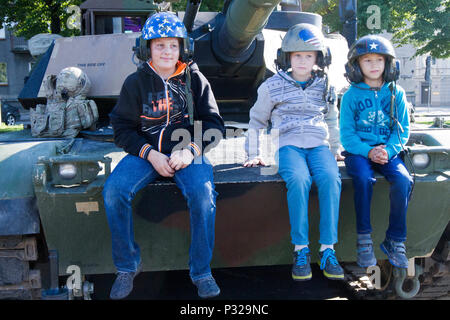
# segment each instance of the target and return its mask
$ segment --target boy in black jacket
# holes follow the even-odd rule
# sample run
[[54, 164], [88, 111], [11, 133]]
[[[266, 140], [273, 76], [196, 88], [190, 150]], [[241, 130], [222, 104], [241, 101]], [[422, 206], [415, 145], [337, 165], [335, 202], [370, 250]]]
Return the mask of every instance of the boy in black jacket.
[[178, 17], [171, 13], [163, 12], [154, 15], [147, 20], [142, 31], [141, 41], [150, 40], [150, 60], [125, 80], [117, 103], [110, 116], [114, 132], [114, 142], [128, 153], [118, 164], [105, 184], [103, 194], [108, 221], [112, 237], [113, 260], [118, 272], [110, 294], [111, 299], [121, 299], [129, 295], [133, 287], [133, 279], [142, 269], [139, 246], [134, 242], [131, 201], [138, 191], [160, 176], [173, 178], [187, 200], [190, 209], [191, 229], [191, 241], [189, 265], [192, 282], [198, 287], [198, 295], [204, 298], [216, 296], [221, 292], [211, 274], [210, 264], [214, 243], [215, 207], [217, 193], [214, 189], [212, 166], [202, 157], [202, 150], [209, 142], [195, 143], [193, 120], [200, 120], [203, 132], [209, 129], [216, 129], [216, 139], [220, 139], [224, 132], [224, 124], [209, 84], [194, 62], [188, 66], [186, 54], [189, 45], [186, 29]]

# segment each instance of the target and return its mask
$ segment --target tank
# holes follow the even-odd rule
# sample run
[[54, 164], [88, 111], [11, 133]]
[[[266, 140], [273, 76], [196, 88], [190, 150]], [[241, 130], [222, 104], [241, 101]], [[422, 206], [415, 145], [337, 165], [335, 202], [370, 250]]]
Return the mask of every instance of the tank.
[[[85, 280], [84, 275], [115, 273], [111, 255], [111, 240], [101, 192], [108, 176], [126, 153], [114, 144], [108, 116], [117, 99], [125, 77], [137, 69], [140, 32], [113, 34], [86, 34], [82, 36], [56, 39], [34, 69], [18, 98], [26, 109], [47, 103], [44, 80], [67, 67], [78, 67], [86, 73], [92, 85], [87, 97], [97, 103], [98, 120], [95, 128], [83, 130], [74, 138], [34, 138], [28, 130], [0, 133], [0, 297], [31, 299], [89, 298], [95, 285]], [[321, 27], [323, 21], [319, 15], [294, 10], [288, 11], [279, 10], [280, 0], [252, 0], [226, 1], [222, 12], [198, 12], [199, 1], [190, 0], [184, 13], [180, 12], [195, 46], [194, 59], [211, 84], [227, 129], [227, 136], [213, 149], [204, 151], [214, 166], [214, 178], [218, 194], [217, 203], [215, 247], [212, 268], [292, 264], [292, 250], [285, 184], [276, 171], [275, 160], [266, 168], [244, 168], [244, 142], [249, 110], [255, 100], [257, 87], [276, 71], [274, 61], [283, 36], [292, 24], [307, 22]], [[415, 186], [408, 213], [408, 230], [407, 251], [410, 264], [408, 272], [384, 267], [386, 257], [376, 245], [375, 251], [383, 277], [383, 289], [394, 286], [399, 297], [412, 298], [420, 288], [419, 275], [429, 283], [448, 274], [449, 249], [450, 185], [449, 130], [432, 130], [412, 131], [407, 147], [412, 162], [405, 161], [409, 170], [415, 173]], [[133, 202], [135, 239], [140, 244], [144, 271], [181, 270], [188, 268], [189, 230], [189, 216], [183, 196], [171, 179], [161, 179], [139, 191]], [[356, 260], [356, 233], [352, 183], [343, 162], [339, 162], [342, 184], [339, 225], [339, 242], [336, 247], [337, 256], [346, 265], [353, 266]], [[389, 183], [378, 175], [373, 197], [372, 219], [374, 243], [381, 243], [387, 226], [389, 209]], [[325, 36], [333, 57], [330, 76], [341, 94], [345, 90], [344, 65], [349, 44], [341, 34], [330, 34]], [[309, 204], [312, 259], [317, 261], [319, 216], [317, 192], [313, 186]], [[267, 159], [273, 159], [275, 147], [267, 142]], [[60, 277], [69, 276], [64, 287], [59, 283]], [[408, 291], [403, 286], [409, 280], [413, 285]], [[147, 14], [152, 14], [156, 8], [153, 3]], [[153, 199], [150, 207], [146, 199]]]

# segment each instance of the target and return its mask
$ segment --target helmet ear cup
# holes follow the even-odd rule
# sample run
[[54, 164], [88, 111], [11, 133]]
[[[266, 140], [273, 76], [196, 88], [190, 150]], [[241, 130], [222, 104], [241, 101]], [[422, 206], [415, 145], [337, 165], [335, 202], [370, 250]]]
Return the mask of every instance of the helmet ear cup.
[[386, 59], [385, 70], [383, 74], [383, 78], [385, 82], [389, 82], [396, 81], [399, 79], [400, 69], [400, 64], [399, 60], [395, 59]]
[[285, 71], [289, 69], [290, 67], [290, 53], [288, 52], [284, 52], [280, 47], [277, 51], [277, 57], [275, 61], [277, 68]]
[[364, 79], [359, 64], [355, 61], [351, 61], [353, 62], [348, 62], [345, 64], [345, 68], [346, 72], [344, 75], [350, 82], [359, 83], [363, 81]]
[[331, 64], [332, 59], [331, 52], [329, 47], [326, 47], [326, 49], [322, 51], [319, 51], [317, 57], [317, 61], [316, 63], [319, 68], [323, 69]]
[[189, 38], [183, 38], [181, 42], [180, 49], [180, 60], [183, 62], [187, 62], [193, 59], [194, 53], [194, 42], [193, 38], [187, 37]]
[[148, 40], [143, 39], [142, 37], [138, 37], [135, 41], [135, 47], [134, 45], [133, 50], [135, 53], [137, 58], [142, 61], [147, 61], [151, 58], [150, 51], [150, 41]]

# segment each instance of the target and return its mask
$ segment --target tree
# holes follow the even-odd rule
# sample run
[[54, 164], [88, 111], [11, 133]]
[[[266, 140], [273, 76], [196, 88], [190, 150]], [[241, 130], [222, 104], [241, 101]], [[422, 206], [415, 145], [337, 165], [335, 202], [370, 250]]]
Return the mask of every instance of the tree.
[[[369, 1], [358, 1], [358, 37], [370, 34], [386, 31], [393, 34], [393, 42], [400, 45], [409, 44], [414, 45], [417, 49], [415, 56], [430, 54], [436, 58], [446, 58], [450, 57], [450, 31], [449, 27], [450, 17], [450, 0], [373, 0]], [[323, 16], [323, 23], [330, 27], [331, 31], [342, 31], [342, 24], [339, 18], [339, 0], [303, 0], [303, 10], [317, 13]], [[375, 11], [373, 11], [374, 6], [379, 9], [379, 28], [371, 28]]]
[[39, 33], [49, 33], [58, 34], [65, 36], [80, 35], [79, 30], [67, 28], [66, 23], [67, 19], [74, 13], [65, 11], [70, 5], [79, 5], [85, 0], [39, 0], [35, 1], [25, 0], [0, 0], [0, 23], [4, 23], [13, 31], [16, 36], [22, 36], [28, 39]]

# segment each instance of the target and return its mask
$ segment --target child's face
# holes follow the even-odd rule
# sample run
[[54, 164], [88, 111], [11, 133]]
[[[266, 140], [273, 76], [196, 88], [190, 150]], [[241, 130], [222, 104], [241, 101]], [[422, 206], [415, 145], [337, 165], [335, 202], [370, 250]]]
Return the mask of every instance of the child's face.
[[359, 65], [364, 77], [370, 80], [381, 80], [385, 67], [385, 58], [383, 55], [375, 54], [367, 54], [358, 58]]
[[291, 53], [290, 58], [293, 76], [299, 78], [308, 78], [311, 76], [311, 72], [313, 68], [316, 63], [317, 53], [316, 51], [309, 51], [307, 52], [295, 52]]
[[179, 54], [180, 46], [178, 38], [155, 38], [157, 39], [152, 39], [150, 44], [152, 64], [158, 70], [165, 70], [165, 71], [174, 69], [177, 62], [179, 58]]

